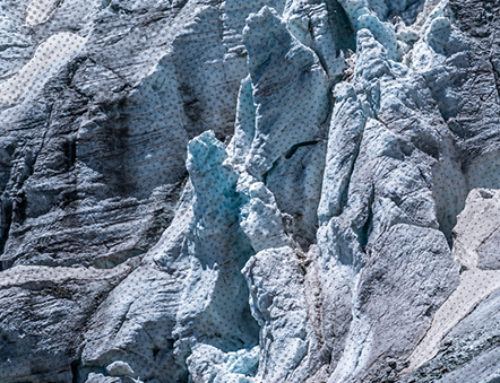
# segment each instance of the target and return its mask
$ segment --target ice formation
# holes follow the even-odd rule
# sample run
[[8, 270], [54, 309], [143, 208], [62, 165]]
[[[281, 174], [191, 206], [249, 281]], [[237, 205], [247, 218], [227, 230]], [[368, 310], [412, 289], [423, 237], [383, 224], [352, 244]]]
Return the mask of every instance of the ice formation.
[[176, 0], [22, 1], [0, 3], [0, 381], [6, 383], [185, 383], [497, 383], [500, 378], [500, 42], [500, 5], [497, 1], [461, 0]]

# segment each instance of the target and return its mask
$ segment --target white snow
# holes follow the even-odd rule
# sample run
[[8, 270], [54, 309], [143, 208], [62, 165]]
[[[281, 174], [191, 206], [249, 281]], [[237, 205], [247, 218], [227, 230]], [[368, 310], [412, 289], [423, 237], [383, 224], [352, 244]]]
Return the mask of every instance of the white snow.
[[23, 66], [15, 75], [0, 83], [0, 103], [8, 104], [10, 105], [16, 103], [23, 94], [28, 90], [35, 92], [45, 83], [52, 73], [58, 69], [75, 53], [82, 47], [85, 39], [75, 34], [67, 32], [61, 32], [53, 35], [39, 45], [32, 59]]
[[434, 357], [439, 352], [439, 345], [444, 336], [451, 330], [481, 302], [497, 289], [500, 289], [500, 270], [487, 270], [473, 269], [462, 273], [458, 287], [438, 310], [433, 319], [431, 326], [425, 336], [411, 355], [409, 359], [410, 364], [408, 368], [405, 372], [411, 372], [413, 371]]
[[43, 23], [48, 21], [53, 12], [60, 4], [63, 0], [32, 0], [28, 6], [26, 12], [26, 24], [29, 26], [35, 26]]

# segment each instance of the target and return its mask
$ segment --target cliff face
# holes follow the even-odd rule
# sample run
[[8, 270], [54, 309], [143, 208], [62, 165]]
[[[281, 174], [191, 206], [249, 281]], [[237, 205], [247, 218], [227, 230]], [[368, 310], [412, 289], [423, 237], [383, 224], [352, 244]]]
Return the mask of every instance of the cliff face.
[[495, 0], [224, 0], [6, 0], [0, 6], [0, 381], [4, 383], [177, 383], [299, 383], [438, 382], [497, 383], [500, 379], [500, 3]]

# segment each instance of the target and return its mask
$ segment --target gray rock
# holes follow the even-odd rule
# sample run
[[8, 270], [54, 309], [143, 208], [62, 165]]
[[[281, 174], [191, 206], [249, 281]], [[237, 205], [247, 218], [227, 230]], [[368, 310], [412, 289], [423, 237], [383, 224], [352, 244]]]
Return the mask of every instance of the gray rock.
[[27, 380], [35, 382], [58, 381], [63, 382], [72, 380], [73, 369], [77, 366], [75, 362], [79, 359], [77, 349], [82, 342], [81, 331], [88, 323], [93, 313], [110, 291], [132, 271], [134, 264], [127, 262], [111, 270], [101, 270], [93, 268], [71, 268], [40, 266], [16, 266], [2, 272], [2, 279], [0, 285], [0, 302], [3, 309], [0, 324], [2, 330], [1, 341], [2, 355], [8, 356], [0, 360], [1, 372], [1, 380], [6, 382]]

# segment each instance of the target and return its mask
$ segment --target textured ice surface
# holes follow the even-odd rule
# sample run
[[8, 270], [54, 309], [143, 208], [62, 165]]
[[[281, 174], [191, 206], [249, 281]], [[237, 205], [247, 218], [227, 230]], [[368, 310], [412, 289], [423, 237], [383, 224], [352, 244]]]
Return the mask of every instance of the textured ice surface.
[[327, 116], [328, 96], [328, 80], [316, 54], [310, 49], [303, 45], [292, 36], [274, 10], [265, 6], [259, 13], [250, 15], [243, 33], [244, 42], [248, 52], [248, 65], [253, 88], [253, 102], [255, 106], [255, 134], [247, 156], [247, 169], [253, 175], [260, 177], [270, 170], [276, 160], [295, 145], [317, 138], [320, 134], [320, 126]]
[[500, 5], [495, 1], [457, 0], [225, 0], [27, 1], [0, 1], [0, 382], [5, 383], [185, 383], [497, 383], [500, 372], [500, 233]]

